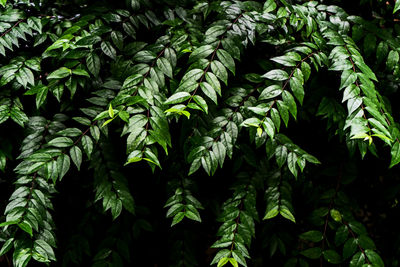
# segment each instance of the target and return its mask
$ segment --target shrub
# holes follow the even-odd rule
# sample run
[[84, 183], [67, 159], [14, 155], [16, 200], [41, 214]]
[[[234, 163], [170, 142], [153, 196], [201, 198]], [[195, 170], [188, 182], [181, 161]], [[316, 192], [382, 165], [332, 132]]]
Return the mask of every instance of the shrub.
[[396, 166], [400, 161], [400, 135], [396, 100], [400, 75], [399, 62], [400, 43], [397, 11], [400, 7], [400, 1], [363, 1], [356, 6], [348, 1], [233, 1], [161, 0], [94, 1], [0, 0], [0, 128], [0, 157], [2, 202], [0, 263], [17, 266], [44, 263], [68, 266], [225, 266], [309, 266], [326, 264], [359, 266], [398, 266], [400, 236], [396, 231], [400, 184]]

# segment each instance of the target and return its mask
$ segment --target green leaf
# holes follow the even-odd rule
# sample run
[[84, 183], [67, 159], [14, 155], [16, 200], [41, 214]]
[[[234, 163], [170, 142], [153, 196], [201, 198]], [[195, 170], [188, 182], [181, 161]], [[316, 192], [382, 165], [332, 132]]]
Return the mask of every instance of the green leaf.
[[367, 249], [365, 251], [366, 256], [373, 266], [380, 267], [384, 267], [384, 265], [383, 261], [379, 255], [375, 252], [373, 250]]
[[194, 95], [193, 98], [193, 99], [201, 108], [207, 115], [208, 112], [208, 106], [206, 102], [202, 97], [198, 95]]
[[32, 237], [33, 235], [32, 226], [26, 222], [24, 221], [19, 223], [18, 224], [19, 228], [26, 232], [27, 233]]
[[350, 221], [349, 224], [348, 224], [352, 231], [359, 235], [365, 234], [367, 231], [365, 227], [365, 226], [360, 223], [356, 221]]
[[48, 145], [52, 145], [51, 146], [63, 148], [64, 147], [68, 147], [72, 146], [74, 142], [73, 141], [71, 138], [67, 137], [57, 137], [48, 142]]
[[289, 92], [285, 90], [282, 94], [282, 99], [284, 103], [289, 109], [289, 111], [296, 120], [297, 114], [297, 106], [293, 97]]
[[127, 23], [123, 23], [123, 28], [125, 32], [133, 38], [137, 37], [136, 36], [136, 32], [134, 28], [131, 23], [125, 22]]
[[237, 261], [235, 261], [237, 260], [233, 258], [229, 258], [229, 262], [231, 263], [233, 267], [238, 267], [239, 266]]
[[268, 210], [267, 211], [264, 217], [263, 216], [263, 220], [270, 219], [276, 217], [279, 213], [279, 206], [277, 205]]
[[40, 106], [43, 105], [43, 104], [46, 99], [48, 91], [48, 87], [43, 85], [40, 85], [38, 88], [38, 90], [36, 96], [36, 106], [38, 110]]
[[72, 146], [70, 150], [70, 155], [72, 160], [78, 169], [79, 171], [82, 161], [82, 152], [80, 148], [76, 146]]
[[171, 225], [171, 227], [177, 224], [185, 217], [185, 213], [183, 212], [178, 212], [173, 218]]
[[207, 72], [205, 75], [206, 80], [217, 93], [221, 96], [221, 88], [220, 83], [217, 77], [211, 72]]
[[109, 107], [108, 112], [110, 118], [114, 118], [114, 110], [111, 103], [110, 103]]
[[341, 222], [342, 221], [342, 217], [340, 212], [339, 211], [335, 209], [331, 209], [330, 212], [331, 217], [337, 222]]
[[301, 104], [303, 103], [304, 95], [304, 89], [302, 83], [299, 78], [295, 77], [292, 77], [290, 80], [290, 87], [294, 95], [300, 103]]
[[287, 159], [288, 151], [286, 147], [287, 146], [281, 145], [276, 148], [275, 153], [276, 161], [280, 169], [283, 166]]
[[39, 250], [41, 250], [46, 253], [46, 256], [50, 259], [54, 261], [56, 260], [54, 252], [52, 248], [46, 241], [41, 239], [36, 239], [34, 243], [34, 250], [38, 251], [39, 249], [37, 248], [42, 248]]
[[111, 38], [115, 46], [120, 50], [124, 49], [123, 48], [123, 34], [121, 32], [117, 31], [112, 31], [111, 34]]
[[342, 71], [351, 70], [353, 66], [351, 62], [349, 60], [345, 59], [341, 59], [334, 61], [332, 65], [330, 66], [329, 70], [334, 71]]
[[150, 62], [154, 60], [157, 56], [154, 52], [145, 50], [137, 52], [133, 58], [134, 61], [143, 62]]
[[126, 111], [120, 111], [118, 114], [119, 117], [124, 121], [128, 123], [129, 121], [129, 117], [130, 117], [128, 112]]
[[72, 72], [74, 75], [81, 76], [90, 77], [89, 73], [86, 73], [88, 72], [82, 69], [73, 69]]
[[9, 114], [12, 120], [19, 124], [19, 125], [23, 127], [25, 122], [26, 123], [29, 120], [26, 114], [20, 110], [17, 106], [13, 106], [15, 107], [12, 107]]
[[274, 98], [282, 94], [283, 91], [281, 86], [275, 84], [267, 87], [262, 91], [259, 97], [259, 100], [264, 100]]
[[369, 78], [375, 81], [378, 81], [375, 75], [371, 69], [363, 62], [355, 61], [355, 63], [360, 70]]
[[218, 161], [221, 168], [222, 168], [226, 155], [226, 149], [224, 145], [220, 142], [214, 142], [212, 146], [212, 149]]
[[101, 38], [99, 36], [95, 35], [89, 35], [82, 38], [78, 41], [77, 40], [76, 45], [80, 46], [82, 45], [86, 46], [87, 45], [93, 45], [101, 41]]
[[156, 63], [158, 67], [164, 74], [170, 78], [173, 78], [173, 70], [171, 64], [166, 58], [162, 57], [158, 59]]
[[114, 60], [116, 59], [116, 52], [115, 48], [111, 45], [111, 43], [107, 41], [103, 41], [101, 44], [101, 49], [103, 52], [105, 54]]
[[201, 222], [201, 219], [199, 214], [198, 211], [193, 208], [194, 210], [195, 211], [191, 210], [186, 210], [185, 215], [188, 218], [195, 221]]
[[157, 157], [150, 149], [146, 149], [144, 153], [144, 154], [146, 157], [147, 158], [143, 158], [143, 159], [152, 163], [159, 167], [161, 170], [161, 166], [159, 161]]
[[49, 74], [47, 77], [48, 80], [55, 79], [61, 79], [70, 76], [72, 73], [73, 72], [69, 69], [65, 67], [62, 67]]
[[289, 79], [289, 77], [288, 73], [282, 70], [278, 70], [279, 69], [275, 70], [271, 70], [260, 77], [265, 78], [272, 80], [279, 81], [283, 81]]
[[236, 263], [238, 263], [246, 267], [247, 267], [246, 261], [245, 260], [240, 251], [236, 250], [232, 251], [232, 253], [233, 258], [238, 262]]
[[297, 170], [297, 166], [296, 165], [298, 157], [297, 156], [294, 152], [290, 152], [288, 155], [287, 162], [288, 167], [291, 173], [297, 178], [297, 174], [298, 174]]
[[101, 65], [99, 56], [96, 53], [92, 52], [93, 53], [89, 53], [86, 58], [86, 62], [88, 70], [96, 77], [98, 77], [100, 72], [100, 69]]
[[289, 57], [285, 55], [286, 56], [280, 56], [271, 58], [271, 60], [280, 64], [284, 66], [291, 67], [292, 67], [296, 66], [296, 62], [294, 60]]
[[305, 61], [301, 63], [301, 70], [304, 76], [304, 80], [307, 81], [309, 78], [311, 74], [311, 69], [310, 65], [306, 62]]
[[93, 142], [91, 138], [89, 136], [85, 135], [81, 138], [81, 140], [82, 146], [85, 152], [89, 159], [92, 153], [93, 149]]
[[111, 211], [113, 220], [115, 220], [121, 214], [122, 208], [122, 201], [120, 199], [116, 198], [112, 198], [111, 203]]
[[[32, 17], [28, 18], [27, 22], [30, 27], [35, 30], [39, 33], [42, 33], [42, 24], [40, 19], [36, 17]], [[0, 0], [0, 3], [1, 5], [1, 1]], [[2, 0], [3, 1], [5, 0]]]
[[122, 89], [130, 89], [139, 84], [143, 81], [143, 75], [139, 74], [134, 74], [130, 76], [123, 82]]
[[201, 82], [200, 85], [202, 92], [216, 104], [217, 104], [218, 98], [217, 100], [217, 95], [215, 91], [212, 87], [211, 85], [206, 82]]
[[310, 231], [303, 233], [299, 236], [301, 239], [313, 242], [318, 242], [322, 240], [323, 238], [323, 236], [321, 232], [320, 231], [312, 230], [314, 231]]
[[397, 51], [393, 50], [391, 50], [388, 55], [388, 57], [386, 62], [386, 66], [388, 70], [393, 70], [394, 67], [398, 64], [399, 60], [399, 53]]
[[400, 0], [396, 0], [395, 5], [393, 10], [393, 14], [399, 10], [400, 8]]
[[59, 180], [61, 180], [65, 175], [68, 171], [70, 167], [70, 158], [68, 155], [62, 154], [57, 159], [57, 165], [59, 177]]
[[340, 264], [341, 262], [341, 258], [339, 254], [336, 251], [332, 250], [325, 250], [324, 252], [323, 250], [323, 255], [326, 261], [327, 261], [332, 264]]
[[355, 254], [352, 258], [350, 262], [349, 267], [362, 267], [365, 262], [365, 257], [363, 253], [361, 252], [359, 252]]
[[221, 267], [225, 265], [229, 262], [229, 258], [225, 257], [224, 257], [220, 259], [217, 265], [217, 267]]
[[180, 82], [180, 85], [187, 84], [192, 84], [196, 83], [196, 81], [202, 77], [204, 73], [204, 71], [200, 69], [192, 69], [183, 76]]
[[264, 4], [263, 9], [264, 13], [267, 13], [272, 11], [276, 9], [277, 6], [274, 0], [267, 0]]
[[227, 249], [222, 249], [224, 250], [220, 250], [215, 256], [212, 262], [211, 261], [211, 265], [214, 264], [218, 263], [220, 260], [220, 259], [229, 257], [231, 255], [231, 251]]
[[321, 257], [322, 252], [320, 247], [313, 247], [315, 248], [310, 248], [302, 251], [299, 253], [306, 257], [312, 259], [317, 259]]
[[5, 222], [4, 222], [0, 224], [0, 227], [5, 227], [3, 226], [18, 224], [19, 222], [19, 220], [10, 220]]
[[192, 96], [187, 92], [179, 92], [174, 94], [165, 101], [164, 104], [174, 104], [181, 103], [189, 99]]
[[208, 56], [212, 53], [213, 53], [214, 49], [211, 45], [205, 45], [197, 48], [192, 52], [189, 58], [189, 63], [192, 62], [194, 62], [200, 59], [206, 58]]
[[35, 256], [35, 254], [33, 254], [32, 253], [31, 249], [27, 248], [21, 248], [23, 249], [15, 250], [13, 255], [14, 261], [14, 266], [17, 267], [26, 267], [30, 260], [31, 260], [32, 256], [33, 255]]
[[0, 256], [4, 255], [5, 254], [12, 248], [14, 243], [13, 244], [14, 238], [12, 237], [8, 239], [7, 239], [5, 243], [3, 245], [0, 251]]
[[215, 60], [211, 62], [211, 69], [214, 74], [223, 82], [227, 85], [228, 81], [228, 74], [226, 70], [226, 69], [222, 63], [216, 60]]
[[343, 258], [345, 259], [349, 258], [356, 252], [358, 244], [357, 245], [357, 240], [354, 238], [349, 238], [345, 243], [343, 247]]
[[391, 162], [389, 168], [391, 168], [396, 165], [400, 162], [400, 144], [397, 140], [392, 147], [391, 150]]
[[281, 208], [279, 212], [284, 218], [288, 219], [293, 222], [296, 223], [295, 217], [294, 216], [290, 210], [286, 208], [282, 208], [282, 210]]
[[0, 6], [1, 4], [4, 8], [7, 2], [7, 0], [0, 0]]
[[16, 75], [16, 78], [17, 82], [21, 84], [25, 88], [26, 88], [28, 84], [33, 85], [34, 85], [34, 76], [31, 70], [27, 68], [24, 67], [20, 69]]
[[221, 63], [229, 70], [234, 74], [235, 74], [235, 64], [234, 60], [230, 54], [226, 51], [222, 49], [218, 49], [216, 53], [217, 56]]

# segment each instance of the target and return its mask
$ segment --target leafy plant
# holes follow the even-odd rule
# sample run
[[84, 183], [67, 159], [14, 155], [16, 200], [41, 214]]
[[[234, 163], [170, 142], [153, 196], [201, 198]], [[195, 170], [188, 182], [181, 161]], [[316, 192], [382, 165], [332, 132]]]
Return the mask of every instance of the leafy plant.
[[158, 0], [94, 1], [1, 0], [0, 5], [0, 177], [3, 213], [0, 225], [0, 263], [18, 267], [38, 263], [68, 266], [129, 266], [140, 262], [140, 266], [267, 266], [322, 266], [326, 263], [342, 266], [398, 266], [400, 236], [396, 231], [400, 185], [397, 166], [400, 161], [400, 130], [397, 102], [400, 75], [400, 30], [397, 24], [400, 1], [360, 1], [361, 9], [348, 1], [292, 1], [284, 0], [240, 1]]

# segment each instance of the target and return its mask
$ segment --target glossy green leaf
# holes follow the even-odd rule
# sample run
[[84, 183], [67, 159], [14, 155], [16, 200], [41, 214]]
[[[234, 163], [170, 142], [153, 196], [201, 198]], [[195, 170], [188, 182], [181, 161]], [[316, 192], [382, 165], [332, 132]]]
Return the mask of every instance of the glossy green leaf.
[[283, 81], [288, 79], [289, 77], [288, 73], [282, 70], [271, 70], [260, 77], [266, 78], [272, 80], [279, 81]]
[[65, 67], [62, 67], [49, 74], [47, 77], [48, 80], [55, 79], [61, 79], [70, 76], [72, 73], [73, 72], [69, 69]]
[[80, 148], [76, 146], [72, 146], [70, 150], [70, 155], [72, 160], [78, 169], [79, 171], [82, 161], [82, 152]]
[[174, 104], [181, 103], [189, 99], [192, 96], [189, 93], [185, 92], [179, 92], [174, 94], [165, 101], [164, 104]]

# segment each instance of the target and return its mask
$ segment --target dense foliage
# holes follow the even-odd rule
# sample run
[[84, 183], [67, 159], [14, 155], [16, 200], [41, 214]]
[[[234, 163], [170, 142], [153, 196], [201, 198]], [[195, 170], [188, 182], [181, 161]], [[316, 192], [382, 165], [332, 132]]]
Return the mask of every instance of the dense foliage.
[[115, 1], [101, 0], [0, 0], [0, 176], [1, 192], [0, 265], [5, 266], [47, 265], [62, 266], [241, 266], [322, 266], [329, 265], [359, 267], [374, 266], [400, 266], [399, 209], [400, 179], [397, 165], [400, 161], [400, 132], [398, 103], [400, 36], [399, 17], [400, 1], [307, 1], [273, 0], [260, 1], [138, 0]]

